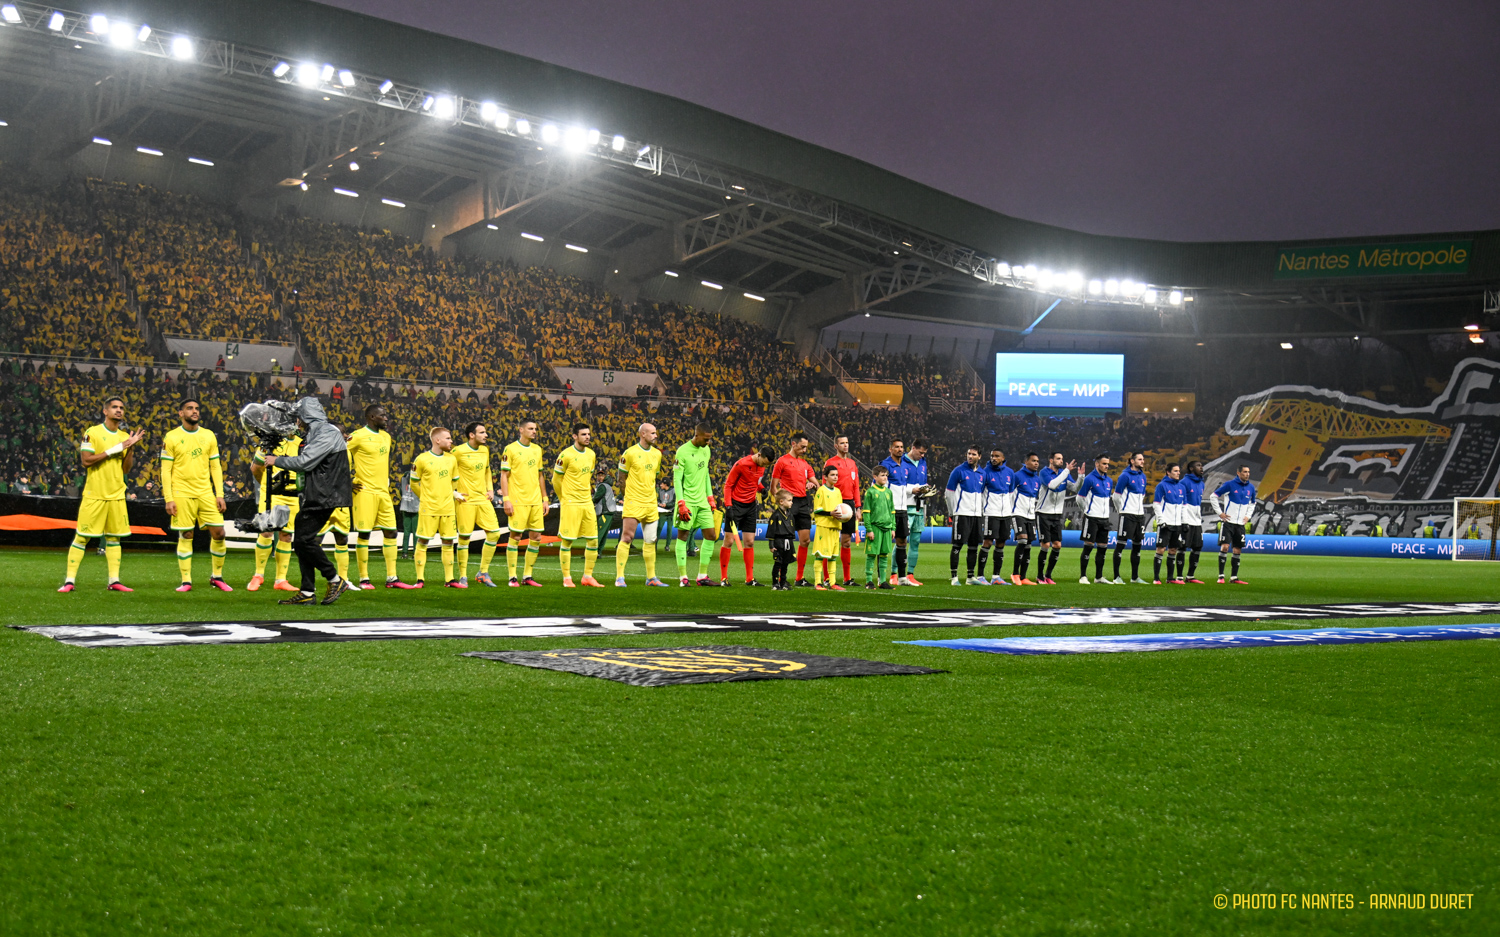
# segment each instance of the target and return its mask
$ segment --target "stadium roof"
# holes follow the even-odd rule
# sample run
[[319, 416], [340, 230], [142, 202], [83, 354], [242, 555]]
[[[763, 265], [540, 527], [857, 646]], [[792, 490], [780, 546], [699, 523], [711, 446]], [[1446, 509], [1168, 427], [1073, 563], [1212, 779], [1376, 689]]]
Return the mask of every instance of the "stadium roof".
[[[1098, 236], [1011, 218], [855, 159], [684, 101], [465, 41], [302, 0], [183, 2], [106, 0], [72, 12], [25, 2], [6, 3], [0, 27], [0, 99], [9, 102], [7, 133], [26, 135], [32, 165], [54, 165], [98, 137], [236, 166], [236, 196], [250, 198], [300, 183], [343, 187], [427, 213], [436, 240], [497, 222], [566, 238], [609, 257], [617, 288], [627, 293], [668, 267], [781, 305], [783, 333], [804, 332], [862, 309], [1018, 331], [1055, 306], [1043, 329], [1190, 337], [1250, 334], [1385, 334], [1454, 329], [1481, 316], [1486, 292], [1500, 285], [1500, 231], [1359, 236], [1334, 241], [1185, 243]], [[1386, 275], [1406, 257], [1428, 274]], [[1374, 245], [1407, 245], [1378, 263]]]

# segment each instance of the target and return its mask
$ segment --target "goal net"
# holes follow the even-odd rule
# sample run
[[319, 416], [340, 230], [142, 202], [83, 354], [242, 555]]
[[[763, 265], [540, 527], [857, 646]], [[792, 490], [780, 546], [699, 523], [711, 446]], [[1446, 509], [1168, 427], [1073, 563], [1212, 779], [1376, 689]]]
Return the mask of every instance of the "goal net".
[[1453, 543], [1452, 555], [1454, 559], [1464, 559], [1495, 560], [1500, 559], [1500, 541], [1500, 498], [1454, 498], [1454, 517], [1452, 529]]

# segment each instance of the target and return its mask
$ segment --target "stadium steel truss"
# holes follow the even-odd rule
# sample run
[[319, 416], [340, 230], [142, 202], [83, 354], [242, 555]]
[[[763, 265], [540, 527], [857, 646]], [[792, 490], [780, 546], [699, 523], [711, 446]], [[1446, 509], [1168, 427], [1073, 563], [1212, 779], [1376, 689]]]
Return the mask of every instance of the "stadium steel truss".
[[[425, 215], [429, 243], [436, 248], [474, 229], [518, 226], [605, 255], [620, 276], [606, 285], [628, 296], [666, 269], [778, 307], [783, 334], [808, 331], [862, 309], [1020, 331], [1058, 298], [1063, 302], [1045, 328], [1119, 335], [1198, 337], [1248, 335], [1392, 335], [1454, 328], [1431, 320], [1435, 307], [1449, 318], [1480, 314], [1483, 293], [1500, 281], [1500, 234], [1477, 233], [1472, 275], [1355, 285], [1271, 282], [1270, 244], [1178, 244], [1099, 237], [1006, 218], [858, 162], [680, 102], [493, 50], [297, 0], [271, 0], [248, 8], [141, 1], [76, 12], [21, 0], [0, 7], [0, 96], [11, 103], [0, 118], [30, 141], [26, 153], [33, 167], [60, 165], [95, 140], [234, 166], [234, 199], [262, 198], [284, 187], [325, 186]], [[571, 118], [534, 88], [550, 79], [577, 98], [591, 91], [616, 103], [593, 122]], [[426, 49], [427, 60], [408, 56], [390, 76], [368, 67], [379, 48], [409, 45]], [[531, 90], [487, 97], [484, 83], [507, 69], [533, 74]], [[458, 79], [439, 55], [471, 64]], [[298, 24], [321, 32], [314, 55]]]

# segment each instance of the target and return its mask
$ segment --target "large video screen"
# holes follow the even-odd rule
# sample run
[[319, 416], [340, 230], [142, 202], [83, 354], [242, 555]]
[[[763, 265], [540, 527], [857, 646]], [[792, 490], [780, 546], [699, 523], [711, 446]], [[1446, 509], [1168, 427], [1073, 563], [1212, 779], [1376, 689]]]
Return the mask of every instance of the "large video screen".
[[1083, 415], [1124, 411], [1124, 356], [1119, 354], [1043, 353], [998, 353], [996, 357], [995, 406], [998, 413], [1061, 413]]

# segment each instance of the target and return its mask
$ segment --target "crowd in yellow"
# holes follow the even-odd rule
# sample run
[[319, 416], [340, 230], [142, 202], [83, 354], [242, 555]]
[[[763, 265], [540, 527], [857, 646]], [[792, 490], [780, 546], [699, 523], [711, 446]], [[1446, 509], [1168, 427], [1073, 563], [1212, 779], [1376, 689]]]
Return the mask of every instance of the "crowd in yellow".
[[81, 189], [65, 185], [55, 197], [0, 190], [0, 314], [0, 347], [35, 354], [68, 354], [99, 358], [146, 360], [146, 348], [127, 301], [108, 265], [102, 235], [92, 232]]

